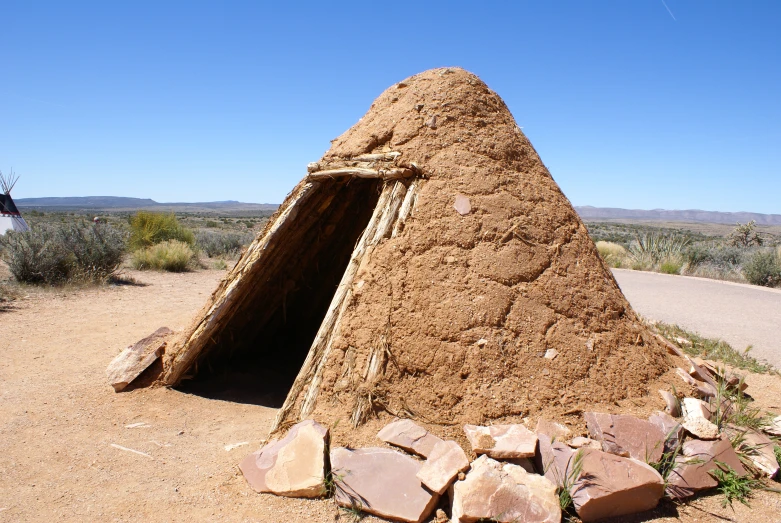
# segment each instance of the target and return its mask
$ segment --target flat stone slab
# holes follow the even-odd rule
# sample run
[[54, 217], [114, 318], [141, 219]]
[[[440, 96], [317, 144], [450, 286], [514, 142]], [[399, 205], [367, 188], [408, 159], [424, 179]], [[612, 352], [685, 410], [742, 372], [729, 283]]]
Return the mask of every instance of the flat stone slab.
[[590, 448], [598, 450], [602, 450], [602, 445], [599, 441], [585, 437], [580, 436], [573, 438], [566, 444], [571, 447], [576, 449], [585, 448]]
[[602, 450], [609, 453], [632, 458], [649, 463], [660, 461], [664, 450], [665, 435], [660, 428], [648, 421], [627, 415], [614, 415], [601, 413], [587, 412], [584, 416], [590, 434], [592, 438], [602, 443]]
[[670, 392], [663, 390], [659, 390], [659, 393], [665, 402], [666, 406], [665, 411], [669, 414], [674, 417], [680, 417], [682, 414], [680, 402], [676, 396]]
[[582, 450], [582, 469], [577, 480], [570, 490], [578, 516], [585, 523], [606, 518], [640, 513], [655, 508], [664, 493], [664, 481], [661, 475], [649, 465], [638, 460], [596, 450]]
[[271, 442], [259, 450], [249, 455], [238, 466], [251, 487], [257, 492], [266, 492], [289, 497], [317, 498], [326, 494], [325, 479], [325, 459], [329, 436], [329, 430], [313, 420], [306, 420], [293, 426], [283, 439]]
[[553, 441], [551, 438], [544, 435], [540, 435], [539, 440], [539, 451], [535, 457], [535, 467], [538, 471], [542, 471], [547, 479], [559, 487], [561, 487], [566, 483], [574, 482], [573, 471], [573, 460], [577, 452], [564, 443], [559, 441]]
[[512, 425], [496, 425], [488, 426], [464, 425], [464, 431], [475, 453], [484, 454], [496, 459], [517, 458], [531, 458], [535, 456], [538, 437], [522, 425], [514, 424]]
[[459, 444], [454, 441], [442, 441], [435, 446], [417, 474], [418, 479], [431, 490], [442, 495], [457, 477], [459, 473], [469, 469], [469, 461], [464, 451]]
[[689, 418], [694, 417], [701, 417], [710, 421], [712, 414], [711, 408], [708, 403], [696, 398], [687, 397], [682, 400], [682, 415]]
[[773, 418], [767, 426], [763, 427], [763, 431], [768, 434], [776, 436], [781, 436], [781, 416], [776, 416], [778, 417]]
[[428, 457], [435, 445], [443, 441], [443, 440], [432, 434], [419, 425], [408, 419], [399, 419], [385, 426], [377, 435], [379, 439], [387, 443], [423, 457]]
[[649, 417], [648, 421], [660, 429], [665, 438], [664, 450], [668, 451], [676, 448], [682, 440], [684, 433], [684, 429], [680, 422], [675, 419], [665, 412], [658, 411]]
[[541, 417], [538, 421], [534, 432], [539, 435], [542, 434], [557, 441], [566, 441], [573, 435], [570, 429], [561, 423], [555, 422], [542, 418]]
[[437, 503], [439, 497], [425, 488], [417, 477], [421, 467], [421, 462], [400, 452], [385, 448], [364, 448], [352, 450], [340, 447], [331, 450], [330, 456], [335, 488], [334, 498], [341, 507], [356, 508], [362, 511], [392, 520], [416, 523], [420, 523], [430, 515]]
[[536, 523], [559, 523], [561, 519], [561, 512], [555, 484], [543, 476], [528, 473], [521, 466], [505, 463], [501, 463], [484, 455], [474, 461], [464, 480], [455, 483], [451, 491], [453, 523], [471, 523], [483, 520], [488, 520], [503, 523], [515, 522]]
[[730, 425], [725, 431], [732, 441], [739, 440], [739, 451], [752, 462], [754, 466], [768, 477], [773, 479], [779, 472], [779, 464], [775, 456], [774, 448], [775, 444], [772, 440], [763, 434], [753, 430]]
[[681, 368], [677, 368], [676, 372], [681, 379], [692, 388], [693, 392], [700, 397], [712, 397], [716, 395], [716, 388], [705, 382], [698, 380]]
[[172, 330], [162, 327], [149, 336], [126, 348], [111, 361], [106, 370], [107, 379], [116, 392], [121, 392], [157, 360], [164, 353], [168, 337], [174, 334]]
[[728, 439], [720, 439], [715, 441], [691, 440], [685, 442], [682, 447], [682, 455], [676, 456], [676, 464], [668, 477], [667, 495], [673, 499], [685, 499], [700, 491], [714, 488], [719, 484], [710, 473], [717, 468], [722, 466], [718, 463], [726, 464], [742, 476], [747, 473]]
[[716, 440], [719, 436], [719, 431], [717, 426], [704, 418], [698, 417], [691, 418], [684, 418], [682, 425], [687, 431], [697, 438], [705, 440]]

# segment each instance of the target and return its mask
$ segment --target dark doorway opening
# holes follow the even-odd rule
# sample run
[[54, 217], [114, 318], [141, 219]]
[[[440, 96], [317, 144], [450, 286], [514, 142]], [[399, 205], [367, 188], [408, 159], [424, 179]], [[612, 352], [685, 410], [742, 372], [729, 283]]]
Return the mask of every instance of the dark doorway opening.
[[178, 388], [183, 391], [217, 399], [262, 405], [276, 408], [281, 406], [306, 357], [346, 268], [354, 248], [370, 219], [378, 200], [381, 187], [379, 180], [353, 179], [351, 180], [326, 182], [296, 215], [289, 241], [277, 252], [267, 254], [276, 257], [272, 267], [252, 279], [253, 290], [237, 312], [221, 330], [220, 334], [196, 365], [192, 379], [183, 381]]

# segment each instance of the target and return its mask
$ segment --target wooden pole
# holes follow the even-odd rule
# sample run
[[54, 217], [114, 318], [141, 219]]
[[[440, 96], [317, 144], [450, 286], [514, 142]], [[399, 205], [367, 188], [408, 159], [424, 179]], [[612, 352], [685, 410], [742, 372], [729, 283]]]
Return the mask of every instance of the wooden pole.
[[[352, 285], [358, 270], [372, 249], [381, 239], [386, 237], [407, 191], [403, 181], [385, 184], [372, 216], [356, 246], [323, 321], [311, 346], [306, 359], [292, 387], [271, 428], [271, 433], [277, 430], [292, 417], [300, 419], [310, 414], [314, 407], [322, 381], [322, 375], [333, 345], [333, 341], [338, 332], [342, 317], [350, 301], [352, 294]], [[307, 383], [309, 387], [302, 401], [298, 417], [292, 412]]]
[[414, 170], [406, 168], [376, 169], [357, 167], [346, 167], [313, 172], [308, 175], [308, 181], [320, 181], [342, 177], [374, 178], [388, 180], [407, 178], [414, 176]]

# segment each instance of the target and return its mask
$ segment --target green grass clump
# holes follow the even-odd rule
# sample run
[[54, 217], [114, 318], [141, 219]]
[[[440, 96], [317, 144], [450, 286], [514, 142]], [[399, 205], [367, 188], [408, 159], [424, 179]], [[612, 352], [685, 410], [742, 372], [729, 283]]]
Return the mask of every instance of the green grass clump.
[[666, 274], [680, 274], [681, 270], [683, 266], [683, 262], [678, 258], [669, 258], [662, 261], [659, 266], [659, 272]]
[[[565, 472], [554, 468], [555, 483], [559, 485], [557, 488], [557, 493], [559, 500], [559, 504], [563, 515], [566, 520], [573, 520], [576, 516], [572, 491], [575, 484], [581, 478], [581, 474], [583, 470], [583, 460], [585, 455], [582, 449], [574, 453], [568, 461]], [[543, 464], [545, 474], [553, 464], [553, 460], [549, 463]], [[559, 477], [562, 472], [564, 477]]]
[[597, 241], [596, 244], [597, 249], [600, 255], [609, 266], [613, 268], [622, 268], [626, 262], [627, 256], [627, 252], [625, 248], [619, 244], [607, 241]]
[[781, 463], [781, 446], [777, 445], [774, 445], [774, 452], [776, 459], [778, 463]]
[[[757, 373], [777, 373], [771, 365], [760, 362], [749, 355], [750, 347], [741, 352], [733, 348], [727, 343], [721, 340], [706, 338], [677, 326], [658, 322], [654, 327], [662, 335], [673, 343], [681, 346], [682, 350], [689, 355], [723, 362], [733, 367], [742, 369]], [[688, 340], [690, 344], [678, 343], [677, 337]]]
[[136, 250], [146, 248], [170, 240], [176, 240], [192, 247], [195, 243], [195, 236], [193, 232], [181, 225], [173, 213], [168, 214], [143, 211], [139, 211], [130, 217], [130, 237], [129, 244], [131, 249]]
[[755, 490], [765, 487], [760, 480], [755, 479], [749, 475], [741, 476], [733, 469], [729, 465], [717, 461], [718, 467], [714, 468], [710, 473], [718, 483], [718, 489], [725, 497], [722, 503], [722, 507], [731, 506], [735, 499], [745, 505], [750, 507], [749, 500]]
[[177, 240], [169, 240], [149, 247], [136, 250], [133, 254], [131, 262], [133, 267], [139, 270], [160, 270], [172, 272], [185, 272], [194, 268], [196, 261], [196, 256], [193, 250], [187, 243]]

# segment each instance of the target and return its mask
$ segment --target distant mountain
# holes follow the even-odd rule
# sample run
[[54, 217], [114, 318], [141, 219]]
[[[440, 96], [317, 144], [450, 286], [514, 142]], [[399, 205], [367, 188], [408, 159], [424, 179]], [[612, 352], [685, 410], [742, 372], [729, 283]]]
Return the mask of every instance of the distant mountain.
[[165, 210], [175, 210], [195, 212], [202, 211], [273, 211], [278, 208], [278, 204], [259, 204], [234, 201], [202, 202], [186, 203], [182, 202], [162, 203], [149, 199], [107, 196], [91, 196], [87, 197], [52, 197], [15, 199], [16, 206], [21, 209], [58, 210], [90, 210], [94, 211], [105, 210], [137, 210], [142, 209]]
[[765, 214], [746, 212], [726, 212], [695, 210], [666, 210], [662, 209], [644, 210], [639, 210], [616, 208], [601, 208], [590, 206], [576, 206], [575, 209], [583, 220], [598, 220], [603, 219], [614, 220], [627, 219], [651, 221], [686, 222], [697, 222], [726, 224], [745, 223], [752, 220], [761, 225], [781, 225], [781, 214]]

